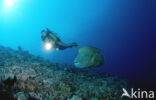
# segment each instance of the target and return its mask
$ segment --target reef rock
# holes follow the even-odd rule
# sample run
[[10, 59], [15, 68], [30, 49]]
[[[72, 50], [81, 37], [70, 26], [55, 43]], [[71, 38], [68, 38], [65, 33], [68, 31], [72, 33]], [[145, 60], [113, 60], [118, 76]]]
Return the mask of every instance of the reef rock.
[[100, 54], [100, 50], [94, 47], [90, 46], [86, 46], [84, 47], [78, 47], [78, 54], [74, 61], [74, 65], [79, 68], [94, 67], [98, 67], [102, 65], [103, 65], [104, 61], [104, 58], [102, 54]]
[[27, 100], [27, 98], [24, 93], [25, 92], [19, 92], [16, 94], [17, 100]]
[[[0, 98], [5, 98], [1, 100], [121, 100], [122, 88], [128, 89], [129, 85], [125, 80], [120, 79], [117, 77], [110, 75], [106, 73], [102, 73], [87, 69], [80, 69], [73, 67], [69, 65], [64, 65], [57, 63], [52, 63], [40, 57], [32, 55], [25, 51], [21, 50], [15, 50], [8, 48], [0, 46]], [[79, 54], [77, 58], [76, 59], [77, 63], [79, 61], [83, 66], [78, 65], [83, 68], [83, 67], [94, 66], [99, 66], [103, 63], [104, 59], [102, 55], [100, 54], [100, 50], [93, 47], [87, 46], [85, 47], [79, 47]], [[85, 61], [89, 61], [86, 64]], [[84, 57], [81, 56], [84, 55]]]

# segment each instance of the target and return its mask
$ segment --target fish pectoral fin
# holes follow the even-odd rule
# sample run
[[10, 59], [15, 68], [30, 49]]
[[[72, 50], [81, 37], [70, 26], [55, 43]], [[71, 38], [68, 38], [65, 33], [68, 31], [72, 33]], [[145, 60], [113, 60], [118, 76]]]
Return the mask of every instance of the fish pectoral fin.
[[91, 59], [91, 63], [94, 63], [95, 59], [95, 57], [92, 57]]

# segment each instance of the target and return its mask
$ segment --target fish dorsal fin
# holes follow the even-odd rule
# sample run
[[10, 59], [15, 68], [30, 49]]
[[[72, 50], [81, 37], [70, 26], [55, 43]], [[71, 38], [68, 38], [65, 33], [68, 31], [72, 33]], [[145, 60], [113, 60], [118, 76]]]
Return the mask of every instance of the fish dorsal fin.
[[94, 55], [91, 59], [91, 63], [94, 63], [95, 59]]

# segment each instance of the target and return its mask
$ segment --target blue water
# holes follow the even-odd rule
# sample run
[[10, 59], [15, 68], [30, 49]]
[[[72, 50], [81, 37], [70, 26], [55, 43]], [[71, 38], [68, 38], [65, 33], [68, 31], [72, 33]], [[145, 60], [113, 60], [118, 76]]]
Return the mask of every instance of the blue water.
[[156, 58], [156, 48], [155, 50], [156, 42], [156, 1], [154, 0], [93, 0], [16, 0], [16, 2], [9, 7], [4, 4], [4, 0], [0, 0], [0, 45], [7, 46], [16, 49], [20, 45], [24, 49], [35, 55], [39, 55], [53, 62], [58, 62], [64, 64], [73, 64], [73, 60], [77, 54], [77, 48], [68, 49], [63, 51], [56, 51], [48, 52], [44, 51], [42, 47], [41, 34], [41, 30], [47, 28], [52, 30], [57, 33], [61, 40], [67, 43], [77, 42], [78, 44], [83, 46], [88, 45], [94, 46], [101, 49], [102, 53], [106, 59], [105, 65], [98, 68], [98, 70], [106, 72], [115, 74], [125, 78], [142, 82], [150, 83], [149, 80], [153, 80], [155, 74]]

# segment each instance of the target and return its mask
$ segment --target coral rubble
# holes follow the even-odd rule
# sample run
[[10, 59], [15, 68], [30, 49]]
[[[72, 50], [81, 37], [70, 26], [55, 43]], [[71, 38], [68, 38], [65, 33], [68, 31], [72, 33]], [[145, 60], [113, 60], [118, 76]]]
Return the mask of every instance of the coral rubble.
[[46, 61], [40, 57], [39, 56], [37, 57], [32, 55], [25, 51], [22, 51], [21, 49], [17, 51], [12, 49], [1, 46], [0, 47], [0, 99], [1, 97], [6, 98], [3, 100], [121, 100], [122, 88], [126, 88], [128, 86], [127, 82], [118, 78], [114, 76], [110, 76], [106, 74], [104, 75], [97, 73], [93, 71], [86, 70], [60, 65], [57, 63], [52, 63], [48, 61]]

